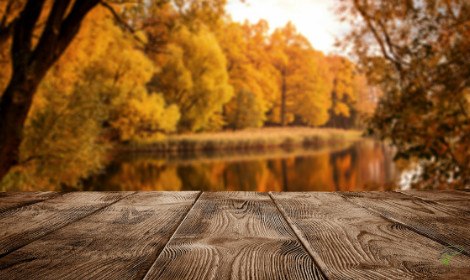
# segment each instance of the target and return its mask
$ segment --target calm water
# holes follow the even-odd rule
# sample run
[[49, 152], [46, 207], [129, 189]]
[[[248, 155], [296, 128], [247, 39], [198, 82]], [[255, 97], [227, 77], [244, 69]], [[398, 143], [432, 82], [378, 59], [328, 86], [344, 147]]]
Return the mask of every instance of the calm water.
[[341, 148], [322, 149], [317, 151], [304, 151], [293, 153], [280, 153], [272, 152], [268, 154], [258, 155], [215, 156], [208, 158], [162, 159], [155, 155], [123, 155], [113, 161], [104, 173], [86, 181], [84, 188], [88, 190], [110, 191], [115, 190], [151, 190], [168, 191], [191, 190], [225, 191], [344, 191], [381, 190], [395, 189], [400, 176], [393, 163], [393, 154], [390, 148], [381, 143], [370, 140], [364, 140]]

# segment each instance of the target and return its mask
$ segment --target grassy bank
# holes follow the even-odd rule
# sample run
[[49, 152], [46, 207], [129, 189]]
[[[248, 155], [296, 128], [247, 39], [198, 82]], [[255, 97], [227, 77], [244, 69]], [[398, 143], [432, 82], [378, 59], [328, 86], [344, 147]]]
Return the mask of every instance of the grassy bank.
[[207, 154], [220, 153], [231, 154], [255, 152], [265, 152], [273, 150], [289, 150], [303, 149], [307, 150], [318, 149], [327, 146], [344, 145], [344, 143], [353, 141], [361, 138], [361, 132], [353, 130], [323, 129], [319, 129], [294, 127], [292, 128], [268, 128], [210, 133], [173, 135], [161, 140], [148, 143], [131, 143], [120, 147], [118, 151], [122, 152], [155, 153], [169, 155], [188, 156], [192, 156], [200, 154]]

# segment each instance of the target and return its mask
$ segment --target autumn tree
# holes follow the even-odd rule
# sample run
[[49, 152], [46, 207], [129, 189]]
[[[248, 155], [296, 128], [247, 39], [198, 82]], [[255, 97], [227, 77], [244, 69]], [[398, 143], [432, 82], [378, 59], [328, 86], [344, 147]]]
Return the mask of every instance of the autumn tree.
[[330, 115], [329, 126], [347, 128], [352, 126], [354, 122], [354, 118], [356, 114], [355, 109], [355, 104], [357, 99], [356, 94], [355, 81], [356, 71], [353, 63], [344, 57], [338, 56], [328, 56], [328, 62], [332, 76], [332, 81], [333, 87], [331, 96], [332, 98], [332, 107], [330, 110]]
[[398, 151], [397, 158], [409, 159], [418, 164], [422, 169], [415, 178], [421, 186], [436, 187], [442, 184], [449, 184], [461, 187], [470, 185], [470, 121], [469, 116], [470, 78], [470, 2], [466, 0], [384, 1], [350, 0], [342, 2], [340, 12], [343, 18], [354, 23], [352, 31], [344, 41], [348, 46], [352, 46], [355, 54], [362, 67], [370, 73], [376, 72], [374, 79], [381, 87], [384, 93], [370, 125], [370, 132], [384, 139], [389, 139]]
[[34, 186], [38, 189], [56, 188], [61, 185], [76, 186], [82, 178], [99, 171], [105, 165], [107, 152], [115, 141], [145, 141], [174, 130], [179, 117], [179, 110], [175, 105], [167, 106], [161, 94], [147, 92], [146, 84], [156, 70], [151, 60], [139, 49], [141, 45], [135, 41], [132, 34], [123, 30], [115, 24], [113, 15], [104, 7], [99, 7], [90, 12], [83, 22], [80, 31], [58, 61], [53, 65], [39, 85], [24, 127], [18, 162], [2, 180], [2, 188], [13, 189], [17, 186], [27, 187]]
[[278, 72], [278, 87], [280, 91], [280, 99], [278, 105], [280, 124], [284, 126], [294, 121], [296, 117], [300, 119], [300, 121], [309, 125], [317, 126], [325, 124], [328, 119], [328, 110], [331, 105], [330, 90], [327, 71], [319, 67], [323, 56], [319, 53], [314, 51], [310, 43], [305, 37], [298, 33], [295, 27], [292, 23], [288, 23], [284, 28], [278, 29], [272, 34], [270, 44], [270, 52], [272, 56], [273, 63]]
[[262, 21], [253, 25], [247, 22], [243, 24], [229, 22], [218, 31], [218, 37], [221, 45], [227, 58], [227, 68], [230, 78], [230, 83], [234, 88], [234, 97], [225, 107], [224, 113], [229, 127], [238, 129], [250, 127], [262, 127], [267, 117], [267, 113], [272, 107], [275, 99], [277, 90], [276, 83], [276, 71], [271, 62], [269, 56], [266, 51], [268, 35], [268, 26], [266, 22]]
[[162, 94], [147, 91], [146, 85], [157, 68], [141, 49], [142, 43], [135, 40], [134, 34], [121, 29], [107, 7], [94, 8], [82, 23], [81, 29], [62, 56], [49, 70], [37, 89], [24, 127], [18, 162], [2, 180], [0, 188], [15, 189], [21, 185], [23, 189], [33, 185], [37, 189], [53, 189], [62, 185], [77, 186], [81, 179], [101, 170], [105, 164], [109, 148], [118, 141], [148, 141], [175, 130], [179, 117], [179, 110], [176, 105], [167, 106]]
[[161, 92], [164, 96], [167, 102], [177, 104], [180, 109], [181, 117], [179, 124], [180, 131], [199, 131], [207, 129], [212, 125], [221, 127], [223, 124], [218, 116], [221, 116], [223, 107], [231, 98], [234, 90], [228, 82], [229, 78], [226, 69], [226, 60], [216, 38], [208, 29], [202, 26], [193, 32], [183, 25], [172, 31], [171, 39], [162, 56], [163, 63], [159, 71], [154, 77], [148, 88], [154, 91]]
[[[11, 167], [17, 164], [19, 159], [19, 148], [21, 143], [24, 124], [29, 111], [37, 88], [49, 69], [63, 53], [78, 32], [82, 21], [88, 12], [101, 1], [97, 0], [72, 1], [68, 0], [55, 0], [46, 11], [46, 0], [29, 0], [24, 5], [18, 15], [8, 21], [8, 8], [4, 9], [3, 21], [0, 28], [0, 32], [3, 38], [12, 38], [11, 48], [12, 66], [12, 72], [11, 77], [1, 97], [0, 104], [0, 152], [0, 179], [9, 171]], [[36, 39], [35, 29], [42, 12], [47, 12], [47, 18], [38, 38]], [[14, 1], [6, 1], [8, 5]]]
[[258, 85], [262, 88], [263, 92], [262, 96], [268, 111], [273, 108], [273, 107], [277, 101], [280, 94], [280, 90], [277, 84], [278, 72], [274, 64], [269, 50], [270, 46], [270, 41], [269, 26], [268, 22], [264, 20], [260, 20], [259, 22], [252, 24], [245, 22], [242, 26], [247, 44], [246, 56], [255, 70], [252, 76]]
[[297, 101], [295, 107], [295, 112], [302, 125], [319, 126], [326, 124], [329, 118], [328, 112], [331, 105], [331, 86], [332, 88], [330, 73], [328, 70], [328, 63], [322, 52], [314, 51], [310, 51], [304, 61], [304, 67], [306, 67], [304, 85], [305, 88], [303, 93]]

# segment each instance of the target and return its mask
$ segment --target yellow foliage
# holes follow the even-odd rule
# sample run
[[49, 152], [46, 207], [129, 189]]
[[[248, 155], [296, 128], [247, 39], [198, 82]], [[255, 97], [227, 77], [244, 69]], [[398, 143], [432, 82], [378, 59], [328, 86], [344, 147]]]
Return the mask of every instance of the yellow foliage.
[[266, 38], [266, 30], [259, 28], [263, 23], [261, 22], [256, 25], [250, 25], [246, 22], [243, 26], [237, 23], [229, 23], [220, 30], [218, 36], [228, 60], [228, 69], [230, 77], [230, 82], [235, 90], [235, 95], [225, 109], [225, 115], [230, 126], [236, 128], [261, 127], [266, 119], [267, 112], [272, 108], [276, 94], [276, 82], [275, 69], [271, 64], [270, 59], [266, 54], [266, 43], [264, 42]]
[[[88, 15], [79, 33], [61, 58], [48, 73], [38, 89], [25, 128], [23, 141], [20, 152], [21, 164], [12, 171], [2, 183], [5, 188], [13, 188], [19, 184], [34, 186], [38, 189], [50, 189], [62, 184], [76, 186], [80, 179], [100, 170], [105, 164], [106, 152], [110, 145], [108, 128], [102, 124], [109, 123], [117, 132], [126, 131], [125, 137], [135, 137], [174, 130], [179, 118], [179, 110], [175, 105], [167, 107], [161, 95], [147, 93], [146, 85], [155, 71], [155, 67], [142, 51], [135, 49], [133, 40], [114, 25], [112, 17], [102, 9], [97, 8]], [[132, 128], [119, 125], [124, 118], [132, 122]]]
[[150, 95], [145, 92], [141, 91], [140, 94], [134, 93], [133, 98], [127, 98], [121, 105], [119, 109], [119, 116], [112, 123], [112, 125], [119, 133], [121, 141], [139, 141], [151, 138], [156, 140], [156, 136], [163, 136], [165, 133], [174, 131], [179, 120], [180, 116], [178, 107], [174, 105], [167, 107], [163, 98], [160, 94], [152, 94]]
[[223, 107], [231, 98], [233, 94], [233, 89], [229, 82], [229, 78], [226, 69], [226, 59], [214, 35], [202, 25], [198, 30], [190, 31], [186, 26], [181, 26], [172, 33], [171, 43], [166, 49], [165, 62], [161, 69], [154, 79], [152, 85], [155, 90], [163, 93], [167, 101], [178, 105], [181, 112], [181, 120], [179, 126], [181, 130], [199, 131], [204, 130], [214, 116], [222, 112]]
[[338, 102], [335, 104], [334, 111], [335, 115], [346, 117], [350, 117], [350, 109], [348, 105], [342, 102]]
[[[337, 106], [335, 105], [334, 113], [337, 115], [341, 115], [345, 117], [349, 117], [350, 115], [349, 111], [354, 107], [354, 103], [357, 99], [357, 95], [358, 93], [355, 89], [356, 77], [354, 64], [346, 58], [338, 56], [330, 56], [328, 58], [331, 74], [332, 72], [333, 90], [333, 102], [341, 105]], [[349, 107], [347, 109], [343, 107]]]
[[[312, 47], [306, 38], [299, 34], [293, 25], [290, 22], [286, 27], [276, 30], [271, 37], [271, 46], [270, 51], [273, 55], [273, 63], [276, 67], [278, 71], [278, 86], [281, 96], [278, 97], [278, 112], [282, 112], [282, 106], [285, 107], [286, 114], [285, 118], [287, 123], [294, 121], [296, 117], [301, 119], [304, 123], [314, 126], [319, 126], [325, 124], [328, 120], [328, 111], [331, 106], [331, 86], [328, 74], [324, 67], [326, 64], [322, 53], [314, 51]], [[284, 92], [285, 100], [282, 97]]]

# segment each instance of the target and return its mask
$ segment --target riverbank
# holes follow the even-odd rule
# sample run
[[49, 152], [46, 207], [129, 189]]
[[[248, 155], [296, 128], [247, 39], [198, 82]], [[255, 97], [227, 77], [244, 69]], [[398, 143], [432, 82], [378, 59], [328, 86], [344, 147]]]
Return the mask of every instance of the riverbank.
[[250, 129], [239, 131], [231, 131], [208, 133], [194, 134], [172, 135], [164, 139], [158, 141], [147, 143], [132, 143], [120, 146], [117, 152], [148, 153], [154, 153], [172, 156], [189, 156], [197, 154], [208, 154], [221, 153], [230, 154], [256, 152], [264, 152], [274, 150], [281, 150], [290, 151], [298, 149], [310, 150], [317, 149], [327, 146], [331, 147], [361, 139], [362, 132], [355, 130], [325, 129], [293, 127], [291, 128], [272, 128]]

